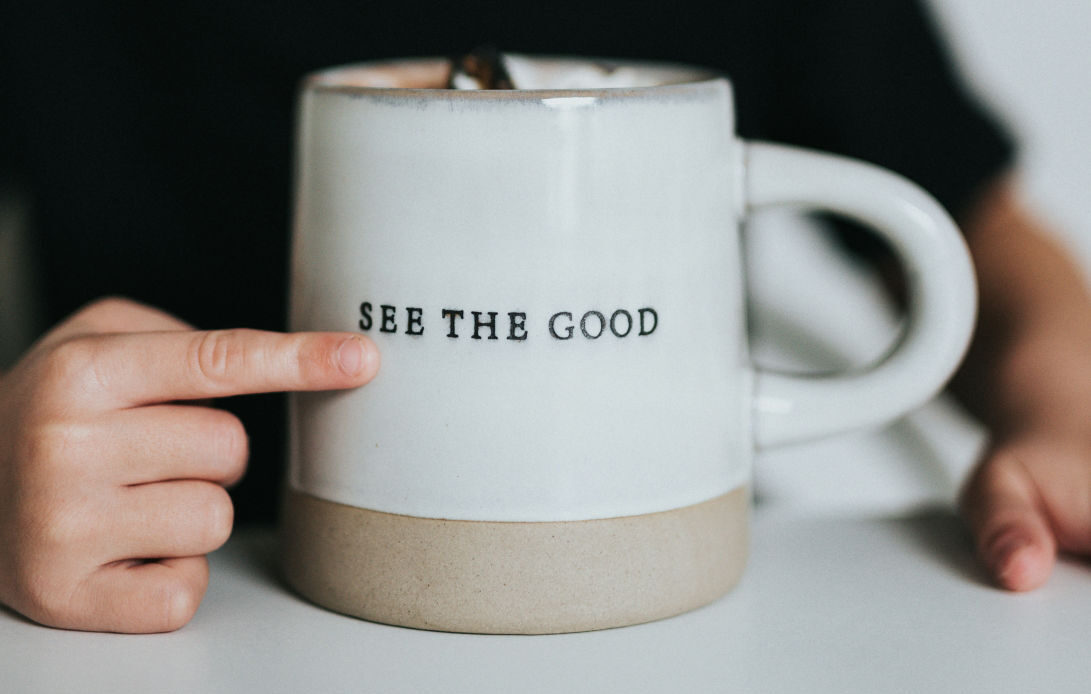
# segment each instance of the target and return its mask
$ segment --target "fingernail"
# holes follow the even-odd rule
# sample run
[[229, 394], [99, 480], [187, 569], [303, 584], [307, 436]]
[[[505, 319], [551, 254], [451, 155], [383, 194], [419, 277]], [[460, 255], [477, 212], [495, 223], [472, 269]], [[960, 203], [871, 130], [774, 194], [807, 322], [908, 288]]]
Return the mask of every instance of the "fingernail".
[[995, 544], [992, 550], [993, 564], [997, 577], [1003, 580], [1009, 578], [1020, 569], [1020, 562], [1016, 560], [1020, 552], [1031, 544], [1027, 538], [1016, 535], [1004, 539]]
[[348, 338], [342, 342], [338, 350], [338, 359], [342, 371], [348, 375], [354, 376], [359, 374], [365, 362], [365, 348], [361, 340], [354, 338]]

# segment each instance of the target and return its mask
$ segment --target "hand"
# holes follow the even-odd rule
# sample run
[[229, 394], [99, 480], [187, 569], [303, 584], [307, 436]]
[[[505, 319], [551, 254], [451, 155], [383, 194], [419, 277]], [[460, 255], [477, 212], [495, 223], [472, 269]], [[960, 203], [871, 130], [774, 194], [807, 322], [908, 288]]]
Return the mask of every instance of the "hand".
[[960, 502], [983, 562], [999, 585], [1012, 590], [1030, 590], [1046, 582], [1059, 550], [1091, 557], [1091, 370], [1091, 299], [1082, 270], [1036, 215], [1022, 204], [1012, 180], [1002, 177], [986, 188], [962, 220], [977, 271], [981, 299], [979, 326], [969, 354], [955, 380], [955, 393], [992, 431], [992, 445], [964, 488]]
[[1005, 359], [993, 361], [992, 383], [998, 385], [989, 407], [980, 408], [989, 417], [994, 441], [968, 480], [960, 497], [962, 511], [975, 538], [981, 561], [999, 586], [1020, 592], [1044, 585], [1052, 570], [1058, 551], [1091, 557], [1091, 432], [1088, 415], [1091, 399], [1091, 373], [1083, 366], [1091, 356], [1091, 325], [1083, 320], [1064, 321], [1054, 319], [1024, 331], [1005, 353]]
[[961, 507], [975, 538], [982, 563], [1001, 587], [1018, 591], [1032, 590], [1044, 584], [1052, 571], [1058, 550], [1091, 557], [1091, 432], [1067, 434], [1056, 431], [1042, 431], [1021, 435], [994, 445], [970, 478], [961, 497]]
[[234, 511], [224, 487], [240, 479], [249, 449], [240, 421], [228, 412], [189, 402], [246, 393], [352, 388], [370, 381], [379, 364], [374, 344], [358, 335], [335, 333], [284, 334], [244, 330], [200, 332], [162, 312], [124, 300], [108, 298], [82, 310], [45, 335], [0, 382], [0, 602], [42, 624], [71, 629], [128, 632], [157, 632], [178, 629], [192, 618], [208, 584], [208, 566], [204, 555], [222, 545], [230, 534]]

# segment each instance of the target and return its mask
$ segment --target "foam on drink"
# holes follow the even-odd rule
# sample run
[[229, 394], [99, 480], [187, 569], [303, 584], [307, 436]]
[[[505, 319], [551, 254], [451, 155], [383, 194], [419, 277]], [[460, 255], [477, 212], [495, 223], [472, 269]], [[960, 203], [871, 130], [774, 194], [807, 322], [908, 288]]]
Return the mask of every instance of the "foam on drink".
[[501, 53], [492, 47], [481, 47], [465, 55], [453, 59], [447, 88], [464, 90], [493, 89], [540, 89], [544, 90], [585, 89], [652, 86], [660, 83], [646, 71], [623, 65], [612, 65], [604, 62], [588, 61], [584, 62], [544, 60], [514, 53]]

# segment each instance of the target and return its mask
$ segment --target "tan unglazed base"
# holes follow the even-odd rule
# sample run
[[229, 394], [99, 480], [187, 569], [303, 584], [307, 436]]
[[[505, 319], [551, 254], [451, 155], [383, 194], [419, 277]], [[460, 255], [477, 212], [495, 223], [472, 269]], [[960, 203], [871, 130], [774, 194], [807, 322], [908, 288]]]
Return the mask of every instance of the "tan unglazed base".
[[715, 600], [733, 587], [741, 575], [747, 557], [748, 490], [741, 487], [725, 495], [697, 505], [654, 514], [574, 522], [489, 522], [440, 520], [390, 514], [338, 504], [292, 490], [287, 491], [282, 528], [282, 563], [288, 582], [305, 597], [332, 610], [379, 622], [432, 630], [481, 633], [532, 634], [583, 631], [640, 623], [682, 613]]

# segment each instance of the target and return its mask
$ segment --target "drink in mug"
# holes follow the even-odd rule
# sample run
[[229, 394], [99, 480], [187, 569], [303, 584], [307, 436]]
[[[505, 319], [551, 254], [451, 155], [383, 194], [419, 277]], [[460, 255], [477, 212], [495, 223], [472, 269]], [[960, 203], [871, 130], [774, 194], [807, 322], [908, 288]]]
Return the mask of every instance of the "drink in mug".
[[[290, 475], [284, 518], [284, 569], [291, 585], [317, 604], [372, 620], [428, 629], [496, 633], [545, 633], [607, 628], [670, 616], [710, 602], [734, 586], [745, 564], [753, 450], [885, 422], [924, 402], [940, 388], [966, 350], [976, 300], [969, 257], [957, 230], [938, 204], [912, 183], [868, 164], [773, 144], [743, 141], [734, 134], [732, 94], [727, 78], [699, 68], [663, 64], [618, 63], [629, 86], [607, 88], [446, 91], [447, 61], [422, 59], [348, 66], [316, 73], [303, 86], [299, 129], [291, 304], [292, 330], [360, 330], [376, 340], [384, 361], [376, 380], [354, 392], [292, 394]], [[864, 372], [805, 378], [756, 370], [749, 362], [739, 224], [752, 210], [784, 203], [833, 210], [860, 221], [888, 239], [906, 267], [911, 305], [906, 335], [888, 357]], [[578, 59], [529, 59], [559, 72], [587, 65]]]

